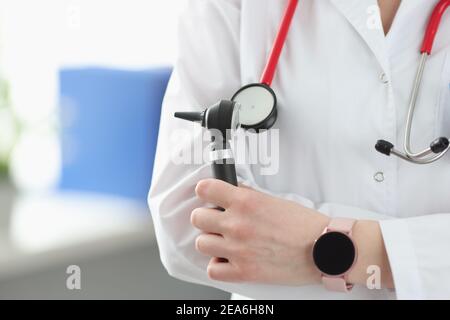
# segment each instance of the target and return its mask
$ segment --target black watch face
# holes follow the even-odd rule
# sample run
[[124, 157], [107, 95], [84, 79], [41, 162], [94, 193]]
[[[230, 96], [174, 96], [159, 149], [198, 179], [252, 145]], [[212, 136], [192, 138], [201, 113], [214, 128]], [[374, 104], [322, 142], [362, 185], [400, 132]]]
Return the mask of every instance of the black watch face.
[[316, 265], [321, 272], [327, 275], [334, 276], [338, 276], [343, 274], [351, 268], [356, 258], [356, 251], [352, 240], [345, 234], [338, 232], [330, 232], [321, 236], [316, 242], [313, 249], [313, 258]]

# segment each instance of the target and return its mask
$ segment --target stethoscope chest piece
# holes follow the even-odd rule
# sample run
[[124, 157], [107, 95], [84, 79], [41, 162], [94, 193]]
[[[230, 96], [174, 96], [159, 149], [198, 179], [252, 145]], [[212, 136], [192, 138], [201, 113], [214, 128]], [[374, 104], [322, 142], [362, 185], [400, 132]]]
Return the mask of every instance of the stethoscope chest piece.
[[232, 101], [238, 103], [240, 106], [239, 116], [241, 127], [247, 130], [254, 130], [257, 132], [270, 129], [275, 123], [277, 119], [277, 98], [271, 86], [279, 59], [283, 48], [298, 4], [298, 0], [289, 0], [281, 23], [266, 65], [259, 83], [254, 83], [243, 87], [232, 97]]
[[239, 120], [242, 128], [248, 130], [253, 130], [257, 131], [270, 129], [275, 124], [277, 117], [277, 100], [276, 95], [272, 89], [267, 85], [259, 83], [255, 83], [243, 87], [232, 97], [232, 101], [240, 105], [239, 116]]

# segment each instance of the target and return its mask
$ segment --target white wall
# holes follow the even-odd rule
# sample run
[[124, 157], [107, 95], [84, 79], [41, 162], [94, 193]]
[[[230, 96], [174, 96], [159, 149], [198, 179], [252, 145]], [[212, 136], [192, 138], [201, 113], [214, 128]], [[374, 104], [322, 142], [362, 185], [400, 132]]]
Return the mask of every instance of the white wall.
[[[14, 164], [13, 169], [16, 181], [23, 187], [39, 188], [55, 180], [58, 152], [52, 126], [57, 105], [57, 70], [63, 66], [86, 65], [99, 65], [126, 68], [141, 68], [159, 64], [171, 64], [176, 53], [176, 18], [186, 0], [0, 0], [0, 24], [1, 64], [11, 84], [13, 102], [16, 114], [26, 124], [28, 132], [21, 140], [13, 158]], [[41, 165], [40, 176], [29, 179], [37, 165]], [[34, 169], [29, 164], [30, 155], [34, 155]], [[39, 159], [39, 154], [47, 154], [45, 158]], [[50, 159], [53, 153], [54, 160]]]

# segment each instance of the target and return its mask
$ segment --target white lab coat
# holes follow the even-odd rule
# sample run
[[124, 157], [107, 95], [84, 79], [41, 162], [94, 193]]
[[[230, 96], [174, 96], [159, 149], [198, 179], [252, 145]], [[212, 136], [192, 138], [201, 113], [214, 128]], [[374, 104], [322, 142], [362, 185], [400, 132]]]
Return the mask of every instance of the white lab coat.
[[[388, 36], [384, 37], [382, 29], [371, 27], [373, 10], [376, 0], [301, 0], [272, 86], [279, 97], [279, 116], [275, 127], [280, 129], [280, 167], [277, 175], [261, 176], [258, 165], [237, 167], [240, 181], [272, 194], [291, 199], [333, 217], [348, 217], [379, 220], [395, 282], [396, 290], [371, 290], [358, 286], [349, 294], [327, 292], [322, 286], [292, 287], [255, 284], [231, 284], [208, 280], [205, 270], [209, 259], [194, 250], [194, 240], [198, 233], [189, 222], [191, 209], [204, 205], [195, 197], [194, 188], [199, 179], [211, 177], [210, 164], [176, 165], [169, 159], [175, 145], [169, 136], [177, 127], [193, 131], [195, 125], [172, 118], [174, 111], [198, 110], [223, 98], [229, 98], [240, 86], [259, 81], [287, 0], [191, 0], [180, 21], [179, 55], [164, 103], [154, 175], [149, 200], [163, 264], [172, 276], [188, 281], [208, 285], [256, 299], [396, 299], [450, 298], [450, 154], [435, 164], [422, 166], [411, 164], [394, 157], [387, 157], [376, 152], [373, 146], [378, 139], [387, 139], [402, 147], [408, 101], [420, 55], [419, 50], [428, 18], [437, 0], [403, 0]], [[446, 13], [436, 40], [433, 53], [428, 61], [413, 127], [414, 149], [422, 149], [438, 136], [450, 136], [450, 13]]]

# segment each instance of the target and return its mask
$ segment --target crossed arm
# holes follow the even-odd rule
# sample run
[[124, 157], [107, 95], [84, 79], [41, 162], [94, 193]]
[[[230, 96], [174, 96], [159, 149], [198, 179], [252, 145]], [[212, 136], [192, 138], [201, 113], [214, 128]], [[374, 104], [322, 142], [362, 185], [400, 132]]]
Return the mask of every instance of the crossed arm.
[[[311, 252], [314, 241], [318, 238], [329, 222], [329, 217], [293, 202], [271, 196], [244, 186], [235, 187], [218, 180], [209, 179], [200, 181], [196, 188], [196, 194], [202, 201], [224, 208], [224, 212], [209, 208], [199, 208], [192, 210], [191, 223], [203, 233], [196, 238], [196, 249], [203, 254], [211, 257], [207, 270], [209, 279], [228, 282], [249, 282], [296, 286], [300, 286], [320, 283], [321, 275], [314, 265]], [[349, 283], [365, 285], [368, 277], [367, 268], [372, 265], [378, 266], [381, 271], [382, 287], [387, 288], [394, 288], [393, 281], [379, 223], [375, 221], [361, 220], [354, 225], [353, 237], [359, 252], [357, 261], [349, 276]]]

